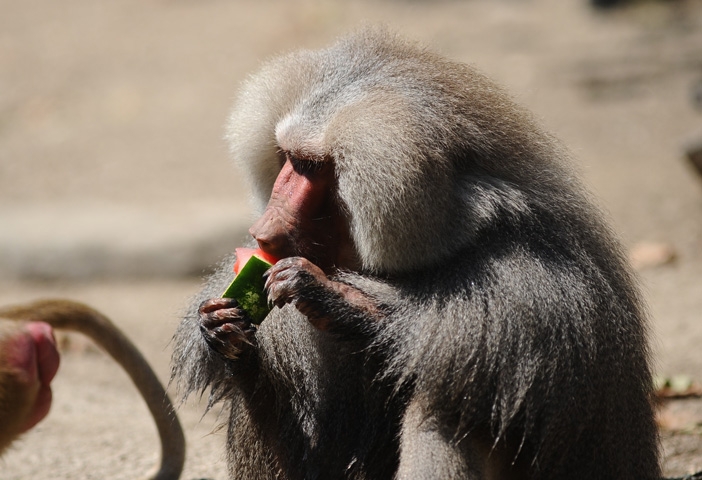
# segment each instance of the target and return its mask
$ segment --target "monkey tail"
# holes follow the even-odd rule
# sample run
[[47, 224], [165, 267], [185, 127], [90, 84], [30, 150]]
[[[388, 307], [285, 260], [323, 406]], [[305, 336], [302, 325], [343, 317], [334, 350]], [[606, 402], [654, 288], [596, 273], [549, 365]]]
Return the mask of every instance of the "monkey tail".
[[89, 337], [108, 353], [128, 374], [144, 399], [156, 424], [161, 444], [161, 461], [157, 471], [148, 477], [151, 480], [173, 480], [179, 478], [183, 468], [185, 456], [185, 438], [174, 408], [164, 388], [149, 364], [137, 348], [108, 318], [96, 310], [81, 303], [60, 299], [46, 299], [27, 304], [0, 308], [0, 317], [15, 320], [32, 320], [45, 322], [55, 328], [77, 331]]

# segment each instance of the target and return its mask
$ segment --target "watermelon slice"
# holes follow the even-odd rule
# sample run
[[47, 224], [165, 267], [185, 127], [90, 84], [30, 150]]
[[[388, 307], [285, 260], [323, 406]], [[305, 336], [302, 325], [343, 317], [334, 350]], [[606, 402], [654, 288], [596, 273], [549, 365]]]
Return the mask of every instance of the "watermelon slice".
[[236, 276], [221, 297], [236, 299], [239, 305], [249, 316], [254, 324], [260, 324], [264, 319], [270, 310], [264, 287], [263, 275], [278, 259], [258, 249], [236, 248], [237, 257], [234, 267]]
[[235, 248], [236, 256], [237, 257], [233, 267], [234, 273], [238, 274], [243, 266], [248, 262], [252, 255], [254, 255], [260, 259], [270, 264], [271, 266], [276, 263], [279, 259], [267, 253], [260, 249], [246, 248]]

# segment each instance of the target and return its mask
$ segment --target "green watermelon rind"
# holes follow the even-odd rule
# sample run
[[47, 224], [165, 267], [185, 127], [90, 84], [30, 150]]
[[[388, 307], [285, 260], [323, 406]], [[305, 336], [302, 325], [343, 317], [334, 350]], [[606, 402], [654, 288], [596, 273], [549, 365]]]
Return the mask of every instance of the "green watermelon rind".
[[248, 315], [253, 323], [258, 325], [262, 322], [270, 311], [267, 295], [264, 289], [265, 281], [263, 277], [264, 273], [273, 265], [255, 255], [252, 255], [222, 295], [223, 298], [232, 298], [236, 300], [239, 305]]

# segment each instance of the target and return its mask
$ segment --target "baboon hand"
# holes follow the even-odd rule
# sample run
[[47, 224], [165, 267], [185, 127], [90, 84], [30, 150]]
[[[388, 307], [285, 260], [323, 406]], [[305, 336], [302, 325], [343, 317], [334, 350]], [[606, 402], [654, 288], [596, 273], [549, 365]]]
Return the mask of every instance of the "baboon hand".
[[254, 346], [254, 338], [255, 328], [252, 324], [250, 319], [234, 299], [226, 298], [214, 298], [204, 301], [199, 308], [200, 330], [205, 340], [212, 349], [228, 359], [237, 359], [246, 350]]
[[279, 261], [268, 270], [265, 286], [270, 301], [277, 307], [281, 307], [288, 303], [293, 304], [301, 313], [305, 315], [314, 326], [322, 330], [327, 330], [330, 320], [327, 305], [331, 295], [335, 294], [332, 281], [328, 279], [322, 270], [306, 258], [300, 257], [289, 257]]

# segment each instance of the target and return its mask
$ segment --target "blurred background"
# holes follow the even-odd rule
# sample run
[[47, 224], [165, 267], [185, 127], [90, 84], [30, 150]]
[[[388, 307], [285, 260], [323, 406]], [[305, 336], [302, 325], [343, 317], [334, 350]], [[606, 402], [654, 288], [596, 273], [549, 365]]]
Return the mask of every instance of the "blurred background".
[[[0, 0], [0, 301], [4, 304], [46, 296], [69, 296], [103, 310], [135, 340], [165, 382], [169, 378], [169, 342], [180, 312], [217, 259], [242, 243], [251, 220], [245, 188], [228, 158], [223, 126], [239, 83], [268, 57], [291, 49], [321, 47], [364, 22], [382, 23], [457, 60], [472, 63], [503, 85], [573, 151], [582, 175], [619, 233], [638, 271], [650, 308], [657, 371], [666, 376], [685, 374], [702, 381], [702, 177], [691, 158], [702, 157], [702, 0], [589, 1], [585, 0], [254, 0], [119, 0], [100, 2], [84, 0]], [[85, 339], [65, 336], [63, 363], [55, 385], [55, 402], [51, 415], [0, 461], [0, 478], [133, 478], [156, 461], [156, 436], [146, 410], [124, 373]], [[702, 467], [702, 404], [694, 398], [674, 402], [662, 420], [667, 474], [681, 474]], [[202, 418], [203, 407], [194, 399], [180, 409], [190, 448], [184, 478], [225, 478], [222, 430], [217, 429], [219, 410]]]

